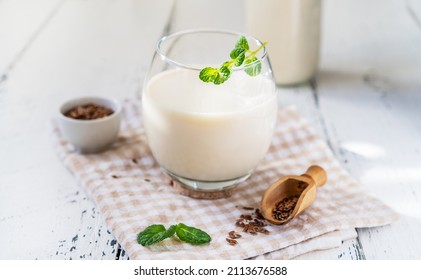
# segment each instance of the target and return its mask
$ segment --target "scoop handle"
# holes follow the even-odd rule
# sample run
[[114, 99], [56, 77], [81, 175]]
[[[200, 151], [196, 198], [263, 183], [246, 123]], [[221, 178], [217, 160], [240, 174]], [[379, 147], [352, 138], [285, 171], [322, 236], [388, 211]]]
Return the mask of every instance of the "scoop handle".
[[307, 170], [302, 176], [305, 176], [311, 179], [315, 182], [315, 185], [319, 187], [325, 184], [327, 180], [327, 174], [325, 170], [321, 167], [317, 165], [311, 165]]

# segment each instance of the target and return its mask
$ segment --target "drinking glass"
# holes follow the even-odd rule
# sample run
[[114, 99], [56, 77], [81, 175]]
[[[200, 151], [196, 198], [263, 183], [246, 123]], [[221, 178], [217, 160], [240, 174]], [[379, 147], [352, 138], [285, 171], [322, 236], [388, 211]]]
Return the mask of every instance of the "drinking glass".
[[[274, 80], [267, 52], [262, 42], [248, 35], [222, 30], [188, 30], [163, 37], [158, 41], [154, 55], [143, 86], [142, 99], [143, 122], [149, 147], [154, 157], [162, 169], [182, 186], [196, 191], [211, 192], [226, 190], [247, 179], [266, 153], [270, 145], [275, 125], [277, 113], [277, 100]], [[221, 84], [207, 83], [199, 79], [199, 74], [204, 67], [219, 67], [225, 62], [231, 60], [230, 53], [241, 36], [245, 36], [251, 50], [261, 49], [256, 55], [258, 60], [247, 66], [234, 67], [229, 78]], [[260, 74], [251, 77], [245, 70], [254, 64], [260, 64]]]

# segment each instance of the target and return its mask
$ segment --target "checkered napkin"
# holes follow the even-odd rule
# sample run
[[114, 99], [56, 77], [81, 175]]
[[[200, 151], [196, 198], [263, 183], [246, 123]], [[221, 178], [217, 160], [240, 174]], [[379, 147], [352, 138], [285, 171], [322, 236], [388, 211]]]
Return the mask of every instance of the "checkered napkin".
[[[172, 186], [171, 181], [160, 169], [149, 151], [142, 124], [140, 100], [127, 100], [123, 107], [123, 120], [119, 138], [109, 150], [100, 154], [82, 155], [76, 153], [71, 145], [61, 138], [59, 129], [54, 125], [53, 138], [59, 157], [100, 210], [108, 227], [131, 259], [246, 259], [264, 255], [262, 258], [272, 258], [267, 253], [271, 252], [279, 258], [290, 257], [313, 250], [314, 246], [307, 246], [311, 240], [323, 238], [327, 234], [335, 231], [354, 228], [379, 226], [391, 223], [399, 217], [395, 212], [378, 200], [366, 194], [339, 164], [323, 140], [319, 139], [306, 121], [292, 108], [280, 110], [275, 134], [269, 151], [250, 178], [238, 186], [231, 197], [214, 200], [201, 200], [181, 195], [176, 187]], [[326, 169], [328, 176], [328, 182], [318, 190], [317, 197], [313, 204], [288, 224], [280, 226], [269, 225], [265, 228], [271, 233], [254, 235], [243, 232], [235, 224], [240, 215], [249, 213], [243, 207], [258, 208], [262, 194], [267, 187], [283, 175], [302, 174], [311, 164], [318, 164]], [[184, 243], [174, 237], [148, 247], [140, 246], [136, 240], [137, 234], [150, 224], [162, 224], [167, 227], [180, 222], [203, 229], [212, 236], [211, 244], [196, 246]], [[228, 232], [235, 230], [242, 235], [235, 246], [229, 245], [226, 240]]]

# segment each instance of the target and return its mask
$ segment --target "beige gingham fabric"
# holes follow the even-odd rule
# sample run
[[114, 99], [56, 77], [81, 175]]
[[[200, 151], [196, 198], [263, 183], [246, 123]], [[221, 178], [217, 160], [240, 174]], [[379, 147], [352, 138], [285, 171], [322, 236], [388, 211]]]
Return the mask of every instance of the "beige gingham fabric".
[[[103, 153], [91, 155], [82, 155], [75, 153], [73, 147], [62, 138], [56, 124], [53, 131], [53, 138], [59, 157], [74, 176], [80, 185], [96, 204], [103, 216], [106, 224], [131, 259], [248, 259], [297, 244], [328, 233], [337, 230], [386, 225], [396, 220], [398, 216], [395, 212], [378, 200], [366, 194], [341, 166], [325, 143], [319, 139], [306, 121], [292, 107], [280, 111], [276, 129], [271, 148], [265, 157], [248, 180], [239, 185], [231, 197], [217, 200], [200, 200], [180, 195], [177, 189], [171, 186], [169, 178], [162, 172], [149, 151], [141, 119], [141, 101], [136, 99], [124, 102], [122, 124], [119, 139], [110, 149]], [[249, 235], [234, 225], [239, 216], [248, 212], [242, 206], [258, 208], [263, 191], [272, 183], [282, 175], [301, 174], [312, 164], [317, 164], [327, 169], [328, 179], [326, 185], [318, 189], [317, 197], [313, 204], [288, 224], [281, 226], [266, 226], [270, 234]], [[203, 229], [211, 235], [212, 241], [207, 245], [195, 246], [181, 242], [176, 238], [168, 239], [149, 247], [140, 246], [136, 240], [137, 234], [150, 224], [162, 224], [167, 227], [180, 222]], [[225, 241], [230, 230], [235, 230], [243, 234], [236, 246], [231, 246]], [[292, 256], [297, 255], [292, 252], [287, 252]], [[300, 247], [295, 251], [300, 252]]]
[[357, 231], [353, 228], [345, 230], [335, 230], [321, 235], [313, 238], [308, 239], [296, 244], [289, 246], [285, 248], [254, 257], [251, 259], [258, 260], [283, 260], [292, 259], [298, 257], [304, 258], [310, 256], [314, 252], [319, 251], [332, 250], [336, 249], [335, 254], [332, 259], [338, 258], [338, 250], [341, 245], [343, 241], [349, 240], [357, 237]]

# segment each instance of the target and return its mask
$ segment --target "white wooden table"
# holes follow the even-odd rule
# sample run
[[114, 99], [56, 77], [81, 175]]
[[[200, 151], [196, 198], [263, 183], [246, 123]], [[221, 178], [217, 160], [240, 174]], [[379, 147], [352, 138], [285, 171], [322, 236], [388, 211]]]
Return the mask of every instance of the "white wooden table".
[[[49, 133], [49, 123], [61, 102], [73, 96], [93, 94], [116, 97], [121, 99], [138, 95], [156, 42], [163, 34], [187, 28], [222, 28], [244, 31], [244, 1], [162, 0], [37, 0], [0, 0], [0, 259], [127, 259], [124, 252], [105, 226], [101, 215], [54, 153]], [[282, 105], [295, 104], [325, 139], [343, 165], [361, 184], [366, 190], [392, 207], [402, 215], [400, 221], [385, 227], [358, 230], [358, 238], [344, 243], [339, 250], [312, 254], [311, 258], [326, 259], [421, 259], [421, 0], [325, 0], [323, 10], [321, 65], [316, 80], [312, 85], [295, 88], [280, 89], [280, 101]]]

